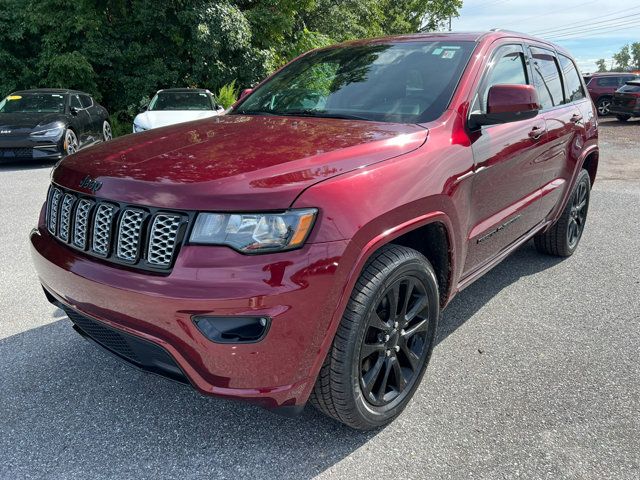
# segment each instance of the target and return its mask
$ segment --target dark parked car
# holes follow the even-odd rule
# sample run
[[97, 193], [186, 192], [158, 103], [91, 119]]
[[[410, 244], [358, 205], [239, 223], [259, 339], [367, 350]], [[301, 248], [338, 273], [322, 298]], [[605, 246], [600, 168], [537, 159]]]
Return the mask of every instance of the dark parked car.
[[605, 116], [610, 114], [610, 108], [614, 93], [617, 90], [628, 81], [636, 79], [640, 79], [640, 75], [629, 73], [594, 73], [590, 78], [587, 84], [587, 88], [600, 116]]
[[626, 82], [626, 84], [616, 91], [614, 95], [610, 110], [616, 116], [619, 121], [625, 122], [633, 117], [640, 117], [640, 79]]
[[64, 159], [53, 171], [51, 188], [30, 238], [34, 263], [48, 300], [66, 311], [78, 332], [134, 365], [193, 386], [202, 393], [246, 400], [289, 414], [298, 413], [309, 400], [324, 413], [355, 428], [372, 428], [388, 423], [404, 409], [420, 383], [433, 348], [440, 311], [459, 293], [532, 237], [541, 253], [564, 257], [574, 254], [585, 228], [591, 188], [598, 166], [597, 120], [582, 78], [568, 52], [542, 40], [510, 32], [422, 34], [353, 42], [313, 51], [290, 63], [239, 101], [229, 114], [127, 136]]
[[83, 92], [65, 89], [37, 89], [13, 92], [0, 102], [0, 160], [57, 160], [82, 148], [112, 138], [112, 133], [107, 110], [96, 102], [90, 95]]

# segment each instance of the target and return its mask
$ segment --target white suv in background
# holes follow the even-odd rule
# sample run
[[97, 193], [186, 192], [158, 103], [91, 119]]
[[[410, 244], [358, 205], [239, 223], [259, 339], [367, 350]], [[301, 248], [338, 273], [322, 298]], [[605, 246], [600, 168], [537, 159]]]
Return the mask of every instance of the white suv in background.
[[147, 110], [137, 115], [133, 123], [133, 129], [134, 133], [165, 126], [219, 115], [224, 112], [224, 108], [218, 104], [212, 93], [207, 89], [184, 88], [173, 88], [158, 91], [149, 104]]

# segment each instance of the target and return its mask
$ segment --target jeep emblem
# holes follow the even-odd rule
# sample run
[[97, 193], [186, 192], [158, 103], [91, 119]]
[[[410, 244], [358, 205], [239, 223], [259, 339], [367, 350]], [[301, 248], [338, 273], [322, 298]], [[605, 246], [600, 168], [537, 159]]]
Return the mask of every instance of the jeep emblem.
[[98, 191], [102, 186], [102, 182], [96, 180], [91, 177], [92, 176], [86, 175], [81, 181], [79, 185], [81, 187], [89, 189], [92, 193], [94, 193]]

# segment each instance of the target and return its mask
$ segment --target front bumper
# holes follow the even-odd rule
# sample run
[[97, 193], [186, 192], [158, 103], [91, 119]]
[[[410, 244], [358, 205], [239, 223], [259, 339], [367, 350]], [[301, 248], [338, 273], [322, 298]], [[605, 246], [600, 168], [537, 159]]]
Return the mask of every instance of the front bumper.
[[[344, 286], [335, 273], [347, 243], [342, 241], [307, 245], [299, 250], [261, 256], [244, 256], [225, 247], [183, 246], [169, 275], [138, 271], [106, 263], [65, 246], [52, 237], [43, 227], [41, 218], [41, 226], [31, 234], [32, 256], [41, 282], [51, 299], [75, 315], [88, 318], [116, 331], [153, 344], [164, 350], [190, 383], [202, 393], [247, 400], [268, 408], [295, 407], [305, 403], [314, 385], [319, 357], [325, 355], [321, 347]], [[252, 344], [216, 344], [204, 337], [192, 321], [194, 315], [267, 316], [271, 318], [270, 330], [263, 340]]]
[[33, 160], [38, 161], [53, 161], [61, 159], [64, 155], [63, 139], [36, 139], [29, 137], [14, 136], [10, 137], [0, 138], [0, 162], [25, 161]]

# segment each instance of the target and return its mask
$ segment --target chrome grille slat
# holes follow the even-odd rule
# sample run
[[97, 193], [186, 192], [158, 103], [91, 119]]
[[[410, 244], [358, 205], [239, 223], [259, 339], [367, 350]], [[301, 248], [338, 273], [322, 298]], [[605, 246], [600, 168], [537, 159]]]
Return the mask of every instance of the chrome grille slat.
[[54, 187], [51, 192], [49, 205], [48, 210], [48, 229], [51, 234], [56, 235], [57, 231], [58, 217], [60, 201], [63, 195], [60, 189]]
[[101, 257], [115, 263], [130, 265], [149, 270], [169, 270], [172, 264], [182, 239], [181, 229], [191, 218], [190, 214], [166, 212], [158, 209], [121, 204], [93, 199], [66, 189], [53, 185], [49, 189], [45, 211], [45, 228], [59, 241], [92, 255]]
[[144, 211], [136, 209], [130, 209], [126, 208], [120, 218], [116, 254], [120, 259], [131, 262], [135, 262], [138, 256], [140, 244], [140, 236], [145, 215]]
[[71, 222], [71, 215], [76, 199], [74, 195], [68, 193], [64, 195], [60, 208], [59, 215], [59, 229], [58, 234], [59, 238], [65, 242], [69, 243], [69, 238]]
[[93, 224], [93, 229], [92, 248], [93, 252], [101, 256], [107, 256], [109, 252], [113, 219], [116, 207], [107, 203], [100, 203], [97, 208], [96, 211]]
[[165, 214], [157, 214], [154, 219], [152, 225], [147, 256], [147, 260], [150, 264], [163, 267], [170, 266], [176, 244], [179, 227], [182, 219], [179, 215]]
[[81, 199], [78, 203], [75, 216], [74, 227], [73, 243], [75, 246], [84, 250], [87, 246], [87, 242], [90, 212], [95, 202], [85, 199]]

